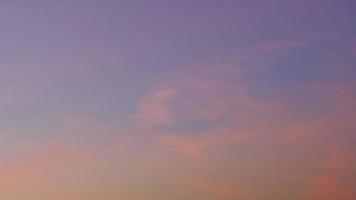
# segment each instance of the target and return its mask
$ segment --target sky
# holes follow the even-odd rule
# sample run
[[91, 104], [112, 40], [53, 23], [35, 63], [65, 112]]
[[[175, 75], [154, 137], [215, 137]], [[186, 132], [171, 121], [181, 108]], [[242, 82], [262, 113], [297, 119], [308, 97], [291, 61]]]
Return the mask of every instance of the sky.
[[200, 200], [356, 200], [356, 1], [350, 0], [113, 0], [0, 0], [0, 199], [17, 200]]

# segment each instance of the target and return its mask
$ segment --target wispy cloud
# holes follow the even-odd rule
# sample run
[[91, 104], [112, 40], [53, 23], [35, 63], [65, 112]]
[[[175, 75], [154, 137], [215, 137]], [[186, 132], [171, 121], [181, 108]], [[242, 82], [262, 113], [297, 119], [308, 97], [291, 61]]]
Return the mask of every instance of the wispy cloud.
[[146, 96], [140, 101], [137, 112], [132, 118], [138, 121], [140, 125], [148, 127], [153, 127], [163, 125], [170, 125], [175, 121], [172, 115], [170, 106], [167, 104], [175, 97], [176, 93], [175, 89], [169, 88], [163, 88], [165, 89], [160, 89], [151, 94]]

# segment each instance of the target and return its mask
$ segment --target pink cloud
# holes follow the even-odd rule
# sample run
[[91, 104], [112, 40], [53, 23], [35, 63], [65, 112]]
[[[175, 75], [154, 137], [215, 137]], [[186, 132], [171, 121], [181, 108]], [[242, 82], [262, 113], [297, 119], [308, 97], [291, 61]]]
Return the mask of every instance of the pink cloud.
[[198, 135], [182, 135], [178, 133], [172, 134], [166, 133], [154, 136], [153, 139], [166, 146], [177, 152], [179, 152], [192, 157], [199, 157], [203, 158], [206, 157], [209, 149], [223, 145], [235, 144], [245, 142], [253, 141], [258, 135], [254, 133], [239, 133], [239, 132], [227, 129], [222, 129], [220, 130], [216, 130], [209, 133], [202, 134]]
[[183, 120], [192, 120], [204, 121], [206, 120], [210, 122], [222, 117], [228, 113], [234, 112], [238, 109], [251, 110], [263, 110], [267, 109], [267, 104], [264, 102], [260, 102], [250, 96], [248, 87], [239, 78], [242, 72], [240, 68], [236, 65], [235, 61], [214, 60], [209, 63], [200, 63], [194, 66], [181, 73], [180, 77], [176, 77], [168, 83], [169, 87], [176, 91], [175, 97], [171, 104], [165, 104], [170, 107], [165, 107], [165, 110], [170, 110], [170, 113], [174, 114], [176, 118], [176, 121]]
[[170, 124], [174, 123], [174, 119], [171, 112], [171, 108], [168, 105], [169, 101], [171, 101], [176, 95], [175, 89], [169, 88], [164, 88], [154, 92], [151, 94], [146, 96], [141, 100], [139, 104], [137, 113], [132, 118], [136, 120], [142, 125], [146, 127], [153, 127], [157, 126]]
[[283, 40], [270, 43], [268, 43], [257, 45], [253, 48], [253, 51], [259, 53], [271, 53], [277, 51], [283, 51], [299, 47], [303, 45], [303, 42], [299, 40], [293, 39], [289, 39], [287, 40]]
[[311, 200], [349, 200], [356, 199], [356, 193], [355, 189], [356, 185], [348, 179], [353, 177], [353, 173], [355, 166], [355, 162], [354, 157], [352, 151], [347, 150], [345, 146], [333, 144], [329, 149], [329, 156], [327, 160], [321, 164], [321, 171], [325, 171], [324, 173], [318, 176], [314, 177], [310, 185], [309, 192], [309, 196]]
[[[145, 127], [144, 132], [152, 135], [153, 140], [167, 148], [194, 157], [206, 157], [209, 149], [219, 146], [233, 144], [255, 140], [268, 132], [265, 127], [269, 118], [263, 123], [259, 123], [255, 116], [258, 113], [274, 112], [275, 103], [257, 100], [251, 96], [248, 85], [238, 78], [243, 72], [236, 64], [237, 60], [222, 60], [218, 59], [207, 63], [204, 62], [183, 70], [178, 77], [170, 79], [169, 83], [164, 83], [164, 89], [159, 89], [144, 97], [140, 102], [138, 106], [138, 112], [132, 117]], [[188, 129], [195, 123], [202, 125], [207, 127], [204, 131], [195, 132]], [[244, 127], [242, 131], [236, 124], [248, 124], [249, 128]], [[155, 128], [161, 125], [167, 125], [164, 132]]]
[[310, 197], [311, 200], [352, 200], [356, 199], [356, 194], [354, 188], [342, 182], [342, 180], [337, 177], [333, 175], [321, 175], [314, 180], [311, 186]]
[[349, 151], [346, 150], [346, 149], [339, 145], [332, 145], [330, 152], [329, 160], [325, 163], [325, 167], [332, 170], [341, 170], [351, 168], [355, 160], [353, 160], [353, 154]]

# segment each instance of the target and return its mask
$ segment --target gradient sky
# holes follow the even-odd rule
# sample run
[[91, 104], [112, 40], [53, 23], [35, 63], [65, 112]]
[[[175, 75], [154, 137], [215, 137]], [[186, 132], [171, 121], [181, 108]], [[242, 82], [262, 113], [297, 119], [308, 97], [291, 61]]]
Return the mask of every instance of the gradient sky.
[[0, 0], [0, 199], [15, 200], [241, 200], [356, 200], [356, 1], [351, 0], [32, 0]]

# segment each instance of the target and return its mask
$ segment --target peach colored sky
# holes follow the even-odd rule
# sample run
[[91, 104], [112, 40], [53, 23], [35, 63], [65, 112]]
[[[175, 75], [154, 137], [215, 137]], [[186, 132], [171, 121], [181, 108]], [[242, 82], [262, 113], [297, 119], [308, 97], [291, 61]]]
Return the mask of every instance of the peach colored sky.
[[145, 200], [149, 199], [164, 200], [239, 200], [356, 200], [356, 45], [355, 2], [351, 0], [252, 0], [248, 1], [214, 0], [85, 0], [5, 0], [0, 2], [0, 145], [0, 199], [13, 200], [103, 200]]

